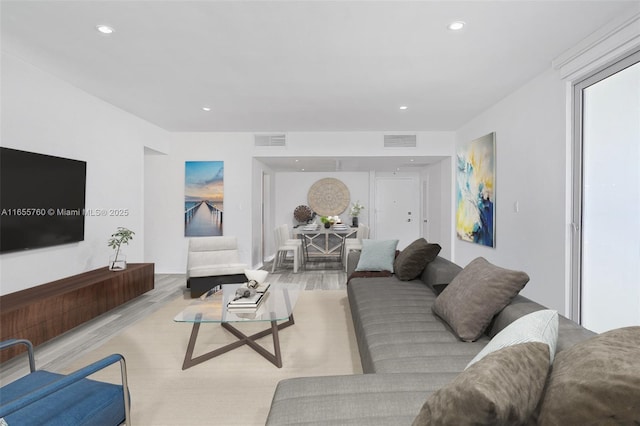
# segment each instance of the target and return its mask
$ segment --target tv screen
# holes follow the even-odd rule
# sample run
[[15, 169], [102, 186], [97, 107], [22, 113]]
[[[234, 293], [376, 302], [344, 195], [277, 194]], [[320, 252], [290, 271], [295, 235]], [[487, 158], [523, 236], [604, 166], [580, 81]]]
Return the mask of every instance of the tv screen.
[[86, 176], [86, 162], [1, 147], [0, 152], [0, 253], [53, 246], [84, 240], [84, 219]]

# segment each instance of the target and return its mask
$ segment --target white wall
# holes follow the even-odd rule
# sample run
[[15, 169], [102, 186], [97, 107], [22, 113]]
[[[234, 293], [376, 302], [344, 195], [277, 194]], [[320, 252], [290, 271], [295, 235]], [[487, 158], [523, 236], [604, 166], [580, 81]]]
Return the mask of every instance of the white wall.
[[[88, 161], [87, 208], [129, 208], [130, 216], [123, 218], [105, 217], [87, 218], [85, 242], [70, 245], [2, 255], [0, 259], [2, 295], [105, 265], [110, 253], [105, 241], [117, 226], [127, 226], [137, 232], [136, 237], [128, 247], [129, 261], [155, 261], [157, 272], [183, 273], [186, 265], [186, 241], [183, 228], [184, 161], [225, 160], [225, 235], [238, 235], [243, 262], [255, 264], [260, 260], [256, 245], [260, 242], [259, 186], [258, 173], [273, 173], [251, 160], [255, 156], [305, 156], [339, 152], [345, 156], [439, 155], [451, 158], [455, 142], [462, 143], [495, 130], [497, 135], [497, 248], [489, 249], [455, 240], [451, 252], [458, 263], [464, 265], [477, 256], [484, 256], [498, 265], [526, 270], [533, 279], [522, 293], [546, 305], [564, 311], [565, 231], [565, 156], [564, 87], [553, 71], [547, 71], [516, 92], [463, 127], [457, 132], [419, 132], [417, 149], [395, 150], [382, 148], [382, 132], [289, 133], [287, 147], [283, 149], [253, 148], [253, 133], [184, 133], [170, 134], [83, 92], [11, 56], [2, 55], [2, 146], [11, 147]], [[290, 221], [290, 212], [305, 196], [299, 195], [272, 205], [274, 222]], [[451, 188], [451, 161], [443, 166], [443, 185]], [[286, 193], [275, 175], [272, 180], [274, 200]], [[369, 197], [360, 194], [365, 184], [356, 177], [358, 197], [365, 204]], [[450, 190], [448, 203], [444, 202], [442, 216], [450, 217]], [[520, 213], [513, 212], [514, 201], [519, 201]]]
[[[458, 130], [455, 141], [458, 145], [496, 131], [496, 248], [489, 248], [456, 239], [454, 243], [455, 261], [463, 267], [476, 257], [482, 256], [491, 262], [503, 267], [524, 270], [531, 278], [522, 294], [544, 305], [565, 313], [565, 274], [566, 262], [565, 255], [568, 227], [566, 219], [566, 155], [565, 86], [555, 71], [548, 70]], [[519, 206], [519, 213], [514, 208], [516, 201]]]
[[0, 293], [6, 294], [107, 265], [111, 249], [107, 247], [107, 240], [118, 226], [125, 226], [137, 233], [125, 250], [130, 263], [144, 261], [144, 241], [143, 158], [145, 145], [161, 151], [167, 148], [166, 132], [104, 102], [13, 56], [2, 53], [1, 145], [6, 147], [87, 161], [86, 209], [128, 209], [129, 215], [125, 217], [85, 217], [85, 241], [66, 245], [0, 255]]
[[254, 187], [252, 179], [253, 172], [251, 151], [253, 143], [252, 135], [245, 133], [172, 133], [169, 155], [148, 156], [146, 161], [147, 185], [147, 234], [145, 257], [147, 261], [156, 263], [156, 271], [164, 273], [186, 273], [188, 239], [184, 237], [184, 201], [185, 161], [224, 161], [224, 216], [223, 235], [237, 236], [241, 259], [246, 263], [251, 263], [252, 255], [252, 230], [254, 226], [252, 210], [255, 206], [252, 201]]
[[[287, 133], [287, 147], [281, 148], [253, 147], [253, 133], [171, 133], [171, 144], [168, 155], [148, 155], [145, 162], [146, 186], [146, 209], [145, 228], [147, 233], [145, 259], [156, 264], [156, 271], [162, 273], [185, 273], [187, 240], [184, 236], [183, 221], [184, 183], [184, 161], [225, 161], [225, 217], [224, 234], [237, 236], [242, 261], [253, 266], [261, 264], [259, 245], [262, 237], [260, 196], [262, 172], [270, 174], [272, 199], [269, 214], [273, 223], [267, 223], [265, 231], [267, 256], [274, 251], [270, 232], [277, 223], [292, 223], [292, 211], [298, 204], [306, 204], [306, 194], [311, 184], [322, 177], [330, 176], [339, 177], [336, 173], [326, 174], [295, 173], [291, 174], [275, 173], [253, 157], [287, 157], [323, 155], [360, 156], [364, 153], [368, 156], [451, 156], [454, 151], [454, 134], [450, 132], [422, 132], [418, 134], [418, 147], [411, 149], [394, 150], [383, 148], [383, 132], [316, 132], [312, 133]], [[352, 191], [352, 199], [360, 199], [367, 207], [362, 218], [363, 222], [369, 220], [369, 177], [367, 173], [343, 173], [342, 177], [347, 180]]]

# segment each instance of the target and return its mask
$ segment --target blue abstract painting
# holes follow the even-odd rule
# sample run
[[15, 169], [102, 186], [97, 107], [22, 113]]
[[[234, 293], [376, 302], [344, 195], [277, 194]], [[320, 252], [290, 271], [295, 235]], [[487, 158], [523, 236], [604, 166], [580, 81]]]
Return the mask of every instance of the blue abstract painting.
[[459, 239], [494, 248], [495, 246], [495, 133], [491, 133], [459, 147], [457, 154], [457, 163], [456, 178], [457, 182], [456, 201], [456, 232]]

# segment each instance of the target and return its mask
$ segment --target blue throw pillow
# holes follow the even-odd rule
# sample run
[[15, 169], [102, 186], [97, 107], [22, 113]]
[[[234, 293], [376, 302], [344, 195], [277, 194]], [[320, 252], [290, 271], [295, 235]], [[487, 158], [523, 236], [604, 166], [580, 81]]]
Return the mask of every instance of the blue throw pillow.
[[362, 239], [362, 250], [358, 264], [355, 270], [358, 271], [382, 271], [386, 270], [391, 272], [395, 271], [393, 267], [395, 258], [395, 253], [398, 242], [398, 240], [378, 240]]

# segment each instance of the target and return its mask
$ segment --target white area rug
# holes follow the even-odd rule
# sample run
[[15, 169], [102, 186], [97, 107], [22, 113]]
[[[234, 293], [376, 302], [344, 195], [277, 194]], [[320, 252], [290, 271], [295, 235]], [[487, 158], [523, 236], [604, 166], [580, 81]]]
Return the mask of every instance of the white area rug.
[[[70, 372], [111, 353], [122, 353], [126, 359], [132, 403], [132, 422], [138, 426], [177, 425], [261, 425], [265, 423], [273, 393], [278, 382], [285, 378], [306, 376], [358, 374], [362, 372], [345, 290], [303, 291], [294, 310], [295, 324], [279, 332], [284, 367], [279, 369], [246, 345], [184, 371], [181, 368], [191, 331], [191, 324], [173, 322], [173, 317], [192, 301], [180, 297], [144, 319], [132, 325], [94, 351], [73, 364], [64, 373]], [[202, 324], [193, 356], [199, 355], [236, 340], [232, 335], [217, 324]], [[119, 367], [113, 366], [91, 378], [119, 383]], [[269, 327], [269, 323], [244, 323], [236, 326], [248, 335]], [[269, 350], [274, 350], [271, 335], [258, 341]]]

